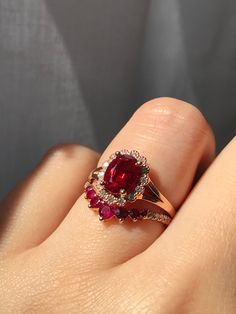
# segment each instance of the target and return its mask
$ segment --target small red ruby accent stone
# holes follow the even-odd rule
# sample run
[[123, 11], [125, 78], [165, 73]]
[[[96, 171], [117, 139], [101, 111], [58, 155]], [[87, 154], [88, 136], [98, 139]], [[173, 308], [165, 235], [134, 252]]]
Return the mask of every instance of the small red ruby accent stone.
[[87, 190], [86, 195], [87, 198], [91, 200], [92, 199], [97, 196], [95, 191], [93, 190], [95, 189], [89, 189], [91, 190]]
[[90, 185], [86, 187], [85, 190], [87, 192], [91, 190], [93, 190], [93, 186]]
[[103, 204], [103, 206], [100, 206], [99, 212], [99, 216], [104, 220], [108, 219], [114, 216], [114, 212], [112, 208], [108, 205], [107, 204]]
[[119, 208], [115, 210], [115, 214], [117, 218], [121, 219], [125, 219], [128, 215], [129, 214], [127, 210], [124, 208]]
[[113, 159], [106, 170], [104, 177], [104, 186], [106, 190], [113, 194], [120, 194], [120, 190], [124, 189], [126, 192], [128, 194], [134, 191], [136, 187], [139, 183], [142, 175], [142, 171], [141, 167], [137, 164], [137, 160], [133, 156], [127, 155], [119, 155], [114, 159]]
[[90, 200], [90, 204], [92, 208], [99, 208], [99, 207], [101, 203], [101, 201], [99, 197], [96, 196]]

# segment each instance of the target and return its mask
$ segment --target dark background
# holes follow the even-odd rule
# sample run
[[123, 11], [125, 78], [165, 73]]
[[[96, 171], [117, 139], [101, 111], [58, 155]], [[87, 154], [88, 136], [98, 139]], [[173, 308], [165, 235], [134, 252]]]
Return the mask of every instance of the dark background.
[[0, 142], [1, 146], [0, 163], [0, 198], [35, 165], [50, 146], [63, 142], [79, 142], [99, 150], [103, 149], [136, 108], [146, 100], [160, 96], [170, 96], [183, 99], [196, 105], [203, 111], [215, 131], [219, 151], [236, 132], [236, 4], [235, 0], [160, 0], [154, 1], [142, 0], [19, 0], [0, 0]]

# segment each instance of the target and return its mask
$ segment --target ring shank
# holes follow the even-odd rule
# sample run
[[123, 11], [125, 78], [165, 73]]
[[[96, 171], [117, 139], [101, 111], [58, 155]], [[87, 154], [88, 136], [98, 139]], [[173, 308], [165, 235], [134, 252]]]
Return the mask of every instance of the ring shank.
[[144, 192], [141, 198], [142, 199], [156, 205], [161, 208], [165, 211], [173, 218], [175, 215], [175, 210], [173, 206], [167, 199], [157, 188], [151, 180], [149, 180], [149, 183], [148, 183]]

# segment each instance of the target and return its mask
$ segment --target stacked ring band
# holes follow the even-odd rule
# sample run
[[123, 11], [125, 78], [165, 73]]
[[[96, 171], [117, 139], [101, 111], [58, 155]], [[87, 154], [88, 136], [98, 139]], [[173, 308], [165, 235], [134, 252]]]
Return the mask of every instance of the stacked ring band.
[[[171, 203], [164, 197], [151, 180], [149, 174], [150, 170], [145, 157], [140, 155], [138, 151], [134, 150], [130, 151], [126, 150], [122, 150], [116, 152], [110, 156], [109, 160], [105, 161], [102, 166], [97, 168], [92, 171], [85, 185], [85, 197], [89, 202], [88, 206], [99, 213], [99, 220], [106, 221], [116, 217], [121, 222], [128, 218], [135, 222], [136, 221], [145, 219], [154, 220], [160, 222], [164, 225], [169, 225], [175, 214], [175, 210]], [[137, 209], [136, 205], [139, 199], [155, 205], [155, 210], [147, 209]], [[131, 202], [132, 208], [127, 207]]]

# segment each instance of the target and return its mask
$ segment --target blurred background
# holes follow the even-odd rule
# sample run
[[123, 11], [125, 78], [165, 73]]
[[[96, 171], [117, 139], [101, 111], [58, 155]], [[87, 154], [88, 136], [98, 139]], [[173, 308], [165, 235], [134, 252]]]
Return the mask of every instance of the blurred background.
[[0, 163], [0, 198], [37, 163], [48, 148], [58, 143], [67, 142], [76, 142], [93, 147], [98, 150], [103, 150], [108, 143], [129, 117], [145, 100], [160, 96], [172, 96], [192, 103], [203, 111], [215, 132], [219, 151], [232, 137], [236, 131], [236, 0], [121, 0], [117, 1], [113, 0], [0, 0], [0, 142], [1, 146]]

